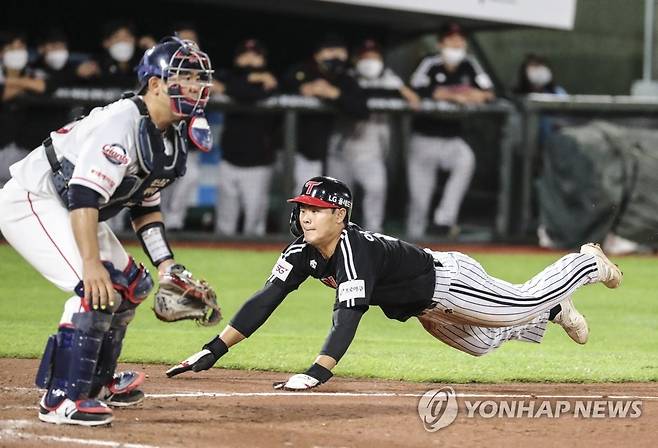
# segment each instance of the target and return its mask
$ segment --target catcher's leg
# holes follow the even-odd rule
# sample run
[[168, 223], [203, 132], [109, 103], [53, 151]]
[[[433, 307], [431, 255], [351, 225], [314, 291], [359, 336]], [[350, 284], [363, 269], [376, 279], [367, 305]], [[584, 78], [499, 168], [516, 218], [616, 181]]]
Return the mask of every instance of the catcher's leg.
[[505, 342], [511, 340], [540, 343], [546, 330], [549, 315], [548, 311], [525, 324], [506, 327], [482, 327], [471, 325], [464, 325], [447, 322], [442, 316], [443, 312], [437, 308], [430, 310], [426, 310], [418, 319], [426, 331], [436, 338], [456, 349], [474, 356], [482, 356], [498, 348]]
[[137, 266], [132, 258], [129, 258], [129, 263], [124, 271], [118, 271], [108, 264], [107, 267], [116, 290], [122, 295], [119, 307], [113, 315], [109, 331], [104, 335], [91, 390], [91, 395], [111, 406], [123, 407], [137, 404], [143, 401], [144, 395], [138, 388], [144, 382], [145, 376], [144, 372], [127, 371], [115, 373], [117, 366], [128, 324], [133, 320], [137, 306], [145, 299], [153, 288], [153, 281], [149, 273], [142, 265]]
[[47, 423], [93, 426], [108, 424], [113, 420], [112, 411], [104, 404], [97, 400], [88, 398], [99, 352], [104, 335], [109, 329], [112, 315], [98, 311], [74, 312], [69, 324], [60, 327], [57, 333], [49, 338], [36, 378], [37, 387], [48, 389], [40, 401], [39, 419]]

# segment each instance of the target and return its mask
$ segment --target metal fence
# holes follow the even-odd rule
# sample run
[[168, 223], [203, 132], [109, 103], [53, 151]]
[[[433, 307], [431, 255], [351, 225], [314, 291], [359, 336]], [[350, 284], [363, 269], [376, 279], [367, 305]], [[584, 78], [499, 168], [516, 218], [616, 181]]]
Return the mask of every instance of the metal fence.
[[[516, 110], [511, 102], [501, 99], [489, 104], [473, 106], [460, 106], [450, 103], [424, 100], [419, 110], [412, 110], [403, 99], [379, 99], [375, 98], [368, 101], [368, 108], [372, 111], [389, 115], [395, 138], [391, 156], [399, 174], [395, 181], [394, 192], [397, 196], [392, 207], [395, 215], [402, 216], [407, 202], [403, 177], [405, 161], [411, 132], [411, 123], [414, 115], [423, 114], [460, 119], [473, 125], [469, 132], [475, 141], [476, 159], [481, 155], [486, 160], [479, 169], [481, 179], [487, 177], [487, 182], [475, 179], [465, 201], [466, 206], [470, 197], [492, 206], [488, 216], [482, 216], [471, 236], [467, 233], [461, 238], [488, 241], [509, 236], [512, 209], [513, 149], [511, 141], [502, 130], [510, 126], [509, 117]], [[282, 118], [280, 162], [281, 170], [273, 186], [274, 192], [286, 196], [293, 193], [293, 172], [297, 147], [298, 116], [302, 113], [340, 113], [315, 98], [292, 95], [278, 95], [252, 105], [240, 104], [223, 95], [214, 95], [206, 108], [209, 113], [216, 112], [247, 111], [254, 114], [265, 113], [279, 114]], [[116, 89], [81, 88], [59, 88], [49, 96], [36, 96], [24, 99], [39, 107], [70, 108], [69, 117], [83, 114], [93, 107], [106, 104], [119, 98], [122, 92]], [[276, 222], [276, 232], [287, 233], [288, 212], [276, 210], [275, 204]]]

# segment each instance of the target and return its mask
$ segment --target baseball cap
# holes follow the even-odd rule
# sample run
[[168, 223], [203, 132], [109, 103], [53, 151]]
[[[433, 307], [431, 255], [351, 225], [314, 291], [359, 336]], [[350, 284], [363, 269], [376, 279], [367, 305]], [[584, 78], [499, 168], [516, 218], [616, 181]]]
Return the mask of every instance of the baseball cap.
[[345, 39], [339, 35], [335, 33], [328, 33], [316, 44], [314, 48], [314, 52], [322, 51], [320, 50], [327, 48], [346, 47], [347, 45]]
[[236, 56], [248, 52], [253, 52], [261, 55], [265, 55], [266, 51], [264, 47], [260, 41], [254, 38], [248, 38], [239, 43], [237, 47], [235, 52]]
[[370, 52], [374, 52], [381, 53], [381, 48], [377, 41], [370, 39], [366, 39], [357, 47], [355, 52], [357, 56], [361, 56], [363, 53]]
[[452, 35], [457, 34], [464, 36], [465, 34], [463, 29], [458, 23], [454, 22], [448, 22], [444, 24], [439, 28], [438, 36], [440, 40]]

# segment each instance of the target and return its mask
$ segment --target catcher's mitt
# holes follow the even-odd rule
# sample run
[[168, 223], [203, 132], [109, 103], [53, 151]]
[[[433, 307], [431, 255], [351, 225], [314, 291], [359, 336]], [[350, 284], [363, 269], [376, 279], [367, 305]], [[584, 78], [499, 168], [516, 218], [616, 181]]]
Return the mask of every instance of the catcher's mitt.
[[214, 291], [206, 281], [195, 279], [192, 275], [184, 266], [178, 264], [173, 266], [165, 273], [160, 275], [158, 289], [155, 295], [155, 304], [153, 310], [157, 318], [163, 321], [170, 322], [189, 319], [194, 320], [201, 325], [208, 326], [216, 325], [222, 319], [221, 310], [217, 302], [217, 297]]

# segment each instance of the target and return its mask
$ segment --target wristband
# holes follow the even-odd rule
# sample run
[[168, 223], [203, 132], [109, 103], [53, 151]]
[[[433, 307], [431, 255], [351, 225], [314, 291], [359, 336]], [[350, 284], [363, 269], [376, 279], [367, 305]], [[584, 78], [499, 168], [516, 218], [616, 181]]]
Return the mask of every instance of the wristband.
[[174, 258], [173, 253], [170, 248], [165, 236], [165, 230], [163, 222], [154, 222], [145, 225], [136, 232], [137, 236], [141, 243], [144, 251], [150, 259], [153, 265], [157, 267], [161, 263], [166, 260]]
[[208, 350], [212, 352], [214, 356], [218, 359], [227, 353], [229, 349], [222, 339], [217, 335], [213, 340], [204, 345], [203, 348]]
[[324, 383], [330, 379], [333, 375], [332, 371], [319, 364], [315, 363], [304, 373], [307, 375], [317, 379], [320, 383]]

